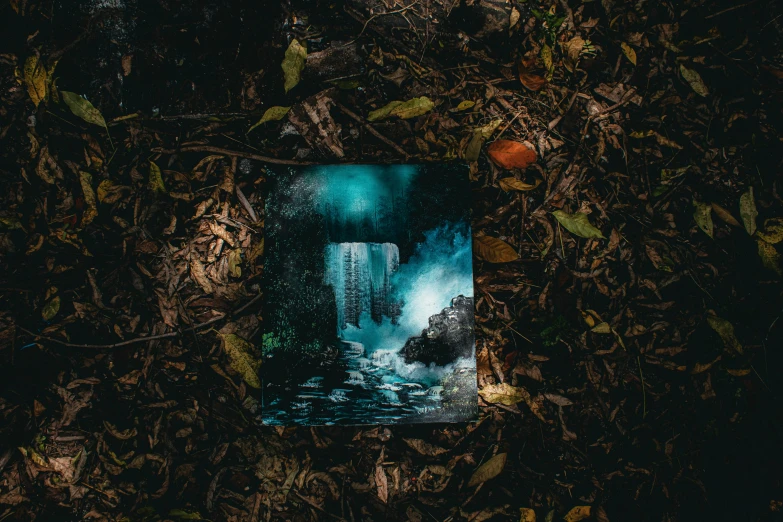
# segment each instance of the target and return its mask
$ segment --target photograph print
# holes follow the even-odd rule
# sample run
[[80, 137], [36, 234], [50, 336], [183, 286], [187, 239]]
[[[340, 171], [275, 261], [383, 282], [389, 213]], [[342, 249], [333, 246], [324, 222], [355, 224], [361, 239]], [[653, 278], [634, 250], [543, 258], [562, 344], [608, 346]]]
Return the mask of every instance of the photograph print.
[[269, 172], [270, 189], [266, 200], [263, 321], [262, 404], [263, 423], [271, 425], [353, 425], [466, 421], [476, 417], [477, 405], [470, 201], [467, 167], [455, 165], [331, 165], [304, 167], [276, 167]]

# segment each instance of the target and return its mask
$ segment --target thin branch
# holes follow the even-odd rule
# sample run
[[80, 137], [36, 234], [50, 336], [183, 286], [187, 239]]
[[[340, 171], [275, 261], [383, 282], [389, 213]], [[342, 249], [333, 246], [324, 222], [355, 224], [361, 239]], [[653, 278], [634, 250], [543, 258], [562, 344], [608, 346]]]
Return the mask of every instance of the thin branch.
[[162, 154], [175, 154], [189, 152], [207, 152], [216, 154], [220, 154], [232, 157], [240, 157], [254, 160], [273, 164], [292, 165], [311, 165], [312, 162], [274, 158], [246, 152], [236, 151], [221, 148], [212, 146], [200, 145], [198, 146], [187, 146], [176, 149], [166, 149], [159, 147], [151, 149], [152, 152]]
[[262, 294], [258, 294], [247, 303], [236, 309], [232, 312], [218, 316], [193, 326], [183, 331], [174, 331], [156, 335], [140, 337], [110, 344], [84, 344], [72, 343], [48, 336], [37, 334], [17, 324], [15, 326], [22, 331], [36, 338], [69, 347], [78, 348], [101, 349], [112, 349], [143, 342], [176, 337], [185, 332], [198, 330], [216, 323], [221, 320], [240, 313], [256, 302], [261, 298]]

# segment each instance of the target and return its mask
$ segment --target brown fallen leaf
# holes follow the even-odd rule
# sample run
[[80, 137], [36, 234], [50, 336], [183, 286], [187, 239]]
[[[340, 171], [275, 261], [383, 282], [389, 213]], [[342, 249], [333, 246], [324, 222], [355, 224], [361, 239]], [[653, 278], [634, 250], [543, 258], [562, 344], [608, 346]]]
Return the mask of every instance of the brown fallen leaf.
[[534, 184], [526, 183], [516, 178], [512, 177], [506, 177], [498, 180], [498, 184], [500, 188], [507, 192], [512, 190], [521, 191], [528, 191], [532, 190], [536, 188], [541, 184], [542, 180], [537, 178]]
[[524, 169], [536, 162], [537, 155], [534, 150], [523, 143], [510, 140], [499, 139], [490, 144], [487, 150], [488, 155], [493, 162], [500, 167], [508, 170], [516, 168]]
[[546, 78], [534, 72], [533, 73], [536, 61], [535, 57], [524, 59], [518, 62], [518, 76], [523, 86], [532, 91], [538, 91], [547, 83]]
[[193, 258], [190, 263], [190, 269], [191, 275], [195, 281], [202, 289], [205, 293], [209, 294], [213, 292], [214, 290], [213, 286], [206, 273], [205, 268], [202, 262], [196, 258]]
[[503, 263], [518, 260], [519, 256], [515, 249], [503, 240], [489, 236], [480, 236], [474, 238], [474, 248], [479, 256], [490, 263]]
[[386, 476], [385, 472], [382, 466], [378, 464], [375, 469], [375, 480], [377, 491], [377, 495], [382, 502], [386, 503], [388, 500], [388, 480]]
[[590, 517], [591, 513], [591, 506], [575, 506], [566, 514], [564, 518], [565, 522], [577, 522], [589, 517]]
[[413, 439], [403, 438], [404, 442], [410, 447], [415, 450], [419, 453], [423, 455], [430, 456], [435, 456], [449, 452], [448, 450], [431, 444], [424, 441], [420, 439]]
[[488, 460], [475, 471], [468, 482], [468, 487], [473, 487], [483, 483], [499, 475], [504, 469], [507, 459], [507, 453], [499, 453]]

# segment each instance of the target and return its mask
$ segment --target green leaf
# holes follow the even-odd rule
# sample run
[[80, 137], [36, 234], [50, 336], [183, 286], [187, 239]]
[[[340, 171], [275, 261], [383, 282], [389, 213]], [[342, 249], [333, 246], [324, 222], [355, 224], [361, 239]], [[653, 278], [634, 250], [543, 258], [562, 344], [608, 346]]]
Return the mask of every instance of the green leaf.
[[503, 263], [518, 260], [519, 256], [515, 249], [507, 243], [501, 239], [489, 236], [480, 236], [474, 238], [474, 247], [478, 255], [483, 259], [491, 263]]
[[42, 318], [46, 321], [50, 321], [59, 311], [61, 302], [59, 296], [55, 296], [49, 301], [45, 304], [42, 310]]
[[707, 321], [710, 326], [722, 339], [725, 349], [731, 351], [735, 351], [741, 355], [744, 349], [737, 339], [734, 333], [734, 327], [730, 322], [717, 316], [716, 314], [711, 313], [707, 315]]
[[159, 167], [154, 162], [150, 162], [149, 188], [155, 192], [166, 193], [166, 188], [163, 180], [161, 171]]
[[219, 334], [223, 341], [223, 346], [230, 360], [231, 367], [240, 374], [248, 385], [254, 388], [261, 388], [261, 383], [256, 371], [260, 366], [260, 362], [255, 360], [250, 354], [251, 344], [235, 334]]
[[713, 231], [714, 227], [711, 212], [712, 214], [712, 205], [693, 200], [694, 208], [694, 218], [700, 229], [706, 233], [709, 237], [713, 238]]
[[475, 471], [468, 482], [468, 487], [473, 487], [483, 483], [499, 475], [504, 469], [507, 459], [507, 453], [499, 453], [488, 460]]
[[75, 93], [67, 91], [60, 91], [63, 99], [70, 109], [72, 113], [87, 122], [103, 127], [108, 131], [104, 118], [98, 109], [95, 108], [89, 101]]
[[301, 72], [304, 68], [307, 55], [307, 48], [297, 40], [293, 39], [290, 44], [285, 53], [284, 59], [281, 65], [284, 75], [284, 87], [286, 93], [293, 88], [299, 83]]
[[756, 230], [756, 219], [758, 215], [758, 212], [756, 208], [753, 192], [753, 188], [749, 187], [748, 191], [742, 194], [740, 198], [740, 214], [747, 232], [752, 236]]
[[267, 109], [264, 113], [260, 120], [252, 126], [250, 128], [247, 132], [248, 134], [257, 127], [269, 121], [276, 121], [282, 119], [289, 111], [291, 107], [278, 106], [274, 106]]
[[708, 88], [697, 71], [688, 68], [681, 64], [680, 67], [680, 71], [682, 76], [696, 93], [701, 96], [705, 97], [709, 95], [709, 90]]
[[559, 223], [571, 233], [583, 238], [604, 238], [600, 230], [595, 227], [590, 223], [586, 214], [579, 212], [572, 215], [560, 210], [556, 210], [553, 214]]
[[783, 268], [781, 268], [781, 256], [780, 254], [773, 245], [759, 238], [757, 238], [758, 253], [764, 266], [769, 269], [775, 272], [780, 276], [783, 276]]
[[372, 122], [388, 118], [389, 117], [396, 116], [403, 119], [407, 119], [422, 115], [430, 111], [434, 108], [434, 103], [428, 98], [423, 96], [421, 97], [412, 99], [404, 102], [398, 101], [392, 101], [385, 106], [369, 113], [367, 119]]

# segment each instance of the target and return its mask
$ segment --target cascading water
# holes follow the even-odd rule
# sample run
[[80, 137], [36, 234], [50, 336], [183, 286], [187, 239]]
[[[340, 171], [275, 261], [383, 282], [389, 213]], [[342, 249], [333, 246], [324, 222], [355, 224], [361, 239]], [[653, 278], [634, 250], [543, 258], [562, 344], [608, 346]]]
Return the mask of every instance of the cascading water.
[[384, 317], [395, 318], [396, 307], [391, 298], [390, 276], [399, 266], [399, 249], [394, 243], [354, 243], [332, 243], [327, 246], [325, 282], [333, 287], [336, 299], [338, 318], [338, 335], [349, 325], [360, 327], [360, 320], [363, 313], [369, 313], [374, 322], [380, 324]]

